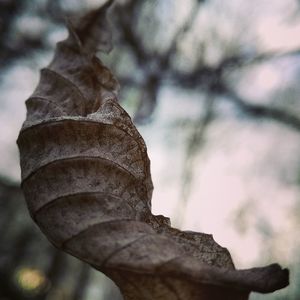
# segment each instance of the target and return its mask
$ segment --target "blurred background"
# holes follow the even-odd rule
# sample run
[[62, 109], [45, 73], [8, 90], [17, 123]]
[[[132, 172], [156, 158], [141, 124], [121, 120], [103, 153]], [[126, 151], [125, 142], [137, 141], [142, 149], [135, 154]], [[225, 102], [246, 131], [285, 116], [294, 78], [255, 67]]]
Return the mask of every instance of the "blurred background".
[[[233, 0], [119, 0], [110, 17], [112, 25], [115, 49], [108, 55], [100, 55], [101, 59], [113, 70], [121, 84], [120, 100], [135, 122], [147, 144], [155, 190], [152, 201], [154, 213], [170, 216], [174, 227], [214, 234], [215, 241], [229, 249], [237, 268], [247, 268], [277, 262], [290, 269], [290, 287], [269, 295], [251, 294], [251, 300], [300, 299], [300, 43], [300, 0], [255, 0], [251, 1]], [[26, 114], [24, 102], [32, 92], [38, 81], [40, 68], [48, 64], [52, 56], [56, 42], [66, 37], [65, 19], [96, 7], [105, 1], [94, 0], [0, 0], [0, 242], [0, 300], [16, 299], [79, 300], [117, 300], [122, 299], [115, 285], [102, 274], [51, 246], [30, 219], [19, 185], [20, 175], [18, 152], [15, 141]]]

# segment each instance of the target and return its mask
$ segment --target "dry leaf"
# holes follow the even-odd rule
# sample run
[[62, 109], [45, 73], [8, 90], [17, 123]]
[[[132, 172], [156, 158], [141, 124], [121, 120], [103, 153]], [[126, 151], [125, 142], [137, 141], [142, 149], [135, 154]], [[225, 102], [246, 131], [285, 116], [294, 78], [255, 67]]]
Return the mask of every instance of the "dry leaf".
[[26, 101], [27, 117], [18, 139], [21, 159], [22, 179], [22, 186], [31, 216], [37, 223], [49, 240], [57, 247], [90, 264], [114, 280], [119, 287], [125, 299], [232, 299], [248, 299], [249, 291], [270, 292], [288, 285], [288, 271], [275, 264], [267, 267], [247, 270], [235, 270], [229, 252], [214, 241], [211, 235], [193, 232], [182, 232], [169, 226], [169, 218], [151, 215], [151, 203], [152, 185], [149, 160], [144, 142], [128, 115], [117, 102], [118, 83], [112, 74], [95, 55], [97, 50], [108, 51], [111, 47], [111, 37], [105, 18], [106, 11], [112, 1], [109, 1], [106, 5], [82, 18], [77, 24], [69, 24], [69, 37], [58, 44], [54, 58], [48, 67], [42, 70], [39, 84], [31, 97]]

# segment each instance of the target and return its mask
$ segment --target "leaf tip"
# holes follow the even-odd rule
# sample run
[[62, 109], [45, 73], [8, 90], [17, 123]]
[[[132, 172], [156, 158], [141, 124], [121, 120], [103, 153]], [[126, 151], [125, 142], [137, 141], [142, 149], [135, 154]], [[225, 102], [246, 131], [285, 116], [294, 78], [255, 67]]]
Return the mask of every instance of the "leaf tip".
[[90, 54], [94, 54], [98, 51], [109, 53], [113, 49], [112, 38], [112, 33], [106, 15], [107, 15], [107, 11], [112, 5], [116, 1], [110, 0], [98, 8], [86, 14], [79, 19], [66, 20], [66, 25], [69, 32], [69, 36], [67, 42], [77, 47], [82, 51]]

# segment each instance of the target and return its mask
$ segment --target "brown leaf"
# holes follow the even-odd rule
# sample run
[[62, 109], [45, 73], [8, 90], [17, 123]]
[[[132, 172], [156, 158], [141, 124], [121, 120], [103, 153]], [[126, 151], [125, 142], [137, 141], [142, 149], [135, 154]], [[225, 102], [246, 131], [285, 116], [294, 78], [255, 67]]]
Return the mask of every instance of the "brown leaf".
[[247, 299], [250, 291], [270, 292], [288, 285], [288, 271], [282, 269], [277, 265], [247, 270], [235, 270], [229, 252], [217, 244], [210, 235], [193, 232], [182, 232], [171, 227], [167, 217], [151, 215], [152, 182], [150, 172], [150, 164], [144, 141], [133, 124], [129, 116], [117, 102], [118, 83], [109, 69], [105, 67], [95, 55], [97, 50], [109, 50], [111, 38], [105, 18], [105, 13], [112, 1], [110, 1], [100, 9], [93, 11], [76, 23], [69, 23], [69, 36], [65, 41], [58, 43], [54, 58], [48, 67], [42, 70], [40, 82], [32, 95], [26, 102], [28, 114], [18, 139], [22, 173], [22, 186], [31, 216], [54, 245], [90, 264], [113, 279], [120, 288], [126, 299]]

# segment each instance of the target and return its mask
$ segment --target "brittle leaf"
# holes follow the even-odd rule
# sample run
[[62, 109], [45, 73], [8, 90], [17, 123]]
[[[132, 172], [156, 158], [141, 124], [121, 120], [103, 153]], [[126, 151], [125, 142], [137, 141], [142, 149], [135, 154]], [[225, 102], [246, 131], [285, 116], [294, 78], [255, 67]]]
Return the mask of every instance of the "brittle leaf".
[[125, 299], [247, 299], [250, 291], [270, 292], [288, 285], [288, 272], [277, 265], [247, 270], [235, 270], [229, 252], [214, 241], [211, 235], [193, 232], [183, 232], [171, 227], [168, 217], [151, 215], [152, 182], [150, 171], [150, 163], [144, 141], [127, 114], [117, 101], [119, 84], [111, 72], [95, 55], [98, 50], [106, 51], [110, 49], [111, 34], [106, 21], [106, 12], [112, 1], [108, 1], [103, 7], [91, 12], [77, 22], [69, 23], [69, 37], [58, 44], [54, 58], [48, 67], [42, 70], [40, 82], [31, 97], [26, 101], [27, 117], [18, 139], [22, 174], [22, 186], [31, 216], [51, 242], [57, 247], [90, 264], [113, 279], [120, 288]]

